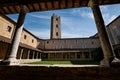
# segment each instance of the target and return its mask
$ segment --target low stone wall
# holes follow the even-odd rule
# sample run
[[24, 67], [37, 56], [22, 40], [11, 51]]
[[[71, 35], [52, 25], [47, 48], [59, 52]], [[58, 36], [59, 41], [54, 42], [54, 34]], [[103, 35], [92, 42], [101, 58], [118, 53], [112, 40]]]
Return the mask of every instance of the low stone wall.
[[20, 64], [28, 63], [32, 62], [41, 61], [41, 59], [22, 59], [18, 61], [20, 62]]
[[120, 68], [116, 68], [100, 67], [53, 67], [37, 66], [0, 66], [0, 80], [120, 80]]

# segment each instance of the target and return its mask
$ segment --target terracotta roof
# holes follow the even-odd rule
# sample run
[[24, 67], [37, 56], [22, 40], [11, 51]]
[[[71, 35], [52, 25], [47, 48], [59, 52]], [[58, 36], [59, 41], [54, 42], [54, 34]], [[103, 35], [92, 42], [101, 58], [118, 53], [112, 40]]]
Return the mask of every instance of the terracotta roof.
[[[20, 11], [20, 7], [21, 5], [25, 5], [29, 10], [29, 12], [42, 11], [52, 10], [61, 9], [71, 8], [84, 7], [88, 7], [88, 4], [89, 0], [0, 0], [0, 13], [3, 14], [12, 14], [19, 13]], [[97, 0], [98, 4], [101, 5], [115, 4], [120, 3], [120, 0]]]

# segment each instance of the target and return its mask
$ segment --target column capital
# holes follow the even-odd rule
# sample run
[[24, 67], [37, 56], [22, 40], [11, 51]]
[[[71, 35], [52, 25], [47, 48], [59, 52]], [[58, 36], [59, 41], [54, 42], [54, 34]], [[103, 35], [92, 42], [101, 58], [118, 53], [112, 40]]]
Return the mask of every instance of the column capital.
[[20, 12], [24, 12], [25, 13], [29, 12], [29, 10], [26, 5], [21, 5], [20, 8]]
[[96, 5], [98, 5], [97, 0], [89, 0], [88, 5], [88, 6], [92, 7]]
[[23, 25], [25, 18], [26, 14], [28, 11], [27, 7], [23, 5], [22, 6], [21, 4], [20, 9], [19, 15], [16, 27], [18, 28], [22, 26], [23, 26]]

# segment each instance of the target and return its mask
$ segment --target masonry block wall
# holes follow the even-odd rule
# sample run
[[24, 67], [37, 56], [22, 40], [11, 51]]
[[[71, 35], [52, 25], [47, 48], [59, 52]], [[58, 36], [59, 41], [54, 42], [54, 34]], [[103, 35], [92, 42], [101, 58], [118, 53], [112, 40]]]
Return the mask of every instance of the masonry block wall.
[[58, 16], [54, 14], [53, 15], [51, 18], [51, 33], [50, 38], [53, 39], [60, 39], [61, 37], [61, 22], [60, 24], [61, 20], [60, 22], [60, 16]]
[[114, 20], [109, 24], [107, 26], [108, 35], [109, 35], [111, 43], [112, 43], [112, 45], [120, 44], [120, 16]]
[[[7, 55], [8, 48], [10, 47], [10, 44], [13, 36], [12, 35], [14, 34], [14, 30], [16, 26], [16, 22], [15, 22], [6, 16], [5, 15], [1, 15], [0, 18], [0, 59], [4, 59], [5, 57], [5, 55]], [[24, 56], [27, 56], [29, 48], [31, 50], [32, 49], [36, 49], [38, 45], [38, 38], [25, 29], [23, 29], [20, 42], [20, 46], [22, 46], [24, 49], [23, 54], [25, 55], [21, 56], [21, 58], [22, 56], [24, 60], [26, 57]], [[17, 55], [17, 59], [20, 59], [21, 50], [21, 47], [20, 47], [19, 47]], [[27, 52], [26, 50], [27, 48]]]
[[91, 48], [95, 48], [100, 47], [100, 43], [98, 38], [72, 38], [74, 39], [70, 38], [72, 39], [58, 39], [46, 40], [45, 43], [45, 49], [77, 49], [80, 48], [78, 49]]

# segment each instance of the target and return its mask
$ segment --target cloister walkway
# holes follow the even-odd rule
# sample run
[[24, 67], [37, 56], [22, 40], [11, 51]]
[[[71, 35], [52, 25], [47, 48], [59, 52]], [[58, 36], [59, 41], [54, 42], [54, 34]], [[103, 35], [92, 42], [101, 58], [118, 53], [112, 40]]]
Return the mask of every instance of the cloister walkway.
[[9, 54], [8, 57], [2, 62], [6, 62], [12, 65], [18, 64], [18, 60], [17, 62], [16, 57], [20, 40], [21, 34], [23, 29], [23, 25], [26, 14], [26, 13], [30, 12], [41, 11], [53, 10], [62, 9], [72, 8], [83, 7], [91, 7], [91, 9], [93, 13], [95, 19], [96, 25], [98, 32], [99, 37], [102, 49], [104, 54], [104, 58], [101, 62], [101, 65], [108, 66], [110, 66], [110, 63], [115, 59], [115, 55], [114, 54], [113, 49], [109, 40], [109, 37], [106, 30], [103, 18], [100, 10], [99, 5], [104, 5], [115, 4], [119, 4], [120, 2], [120, 0], [0, 0], [0, 14], [4, 15], [7, 14], [12, 14], [19, 13], [18, 21], [17, 22], [15, 32], [14, 32], [12, 41]]

